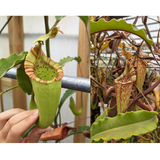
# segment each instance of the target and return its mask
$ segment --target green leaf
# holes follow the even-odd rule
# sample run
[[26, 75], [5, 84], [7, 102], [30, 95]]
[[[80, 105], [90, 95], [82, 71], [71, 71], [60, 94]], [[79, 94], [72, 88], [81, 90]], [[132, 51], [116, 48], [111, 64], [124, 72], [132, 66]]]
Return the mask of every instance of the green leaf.
[[22, 90], [23, 92], [28, 94], [29, 96], [32, 92], [32, 86], [28, 76], [25, 72], [24, 65], [24, 61], [19, 68], [17, 70], [17, 78], [19, 86]]
[[77, 57], [75, 57], [74, 60], [76, 60], [79, 64], [81, 61], [81, 57], [79, 56]]
[[36, 127], [36, 124], [34, 124], [26, 131], [24, 132], [26, 133], [24, 133], [22, 138], [24, 138], [28, 136], [28, 135], [31, 131], [33, 129]]
[[73, 114], [77, 116], [81, 114], [83, 110], [83, 106], [81, 106], [81, 107], [77, 112], [76, 107], [73, 97], [70, 97], [70, 101], [69, 106]]
[[76, 60], [79, 64], [81, 61], [81, 57], [80, 56], [76, 57], [74, 57], [74, 58], [69, 56], [67, 57], [62, 59], [57, 63], [63, 67], [65, 64], [73, 60]]
[[28, 53], [29, 52], [23, 52], [19, 54], [19, 55], [15, 53], [11, 54], [9, 57], [0, 59], [0, 78], [3, 77], [6, 72], [13, 67], [21, 63], [25, 60], [25, 58]]
[[79, 133], [83, 133], [84, 130], [85, 132], [85, 130], [89, 132], [90, 132], [90, 126], [78, 126], [78, 129], [75, 133], [74, 130], [72, 130], [68, 133], [67, 137], [68, 136]]
[[88, 20], [89, 22], [89, 17], [87, 16], [78, 16], [84, 23], [87, 28]]
[[55, 13], [55, 16], [56, 20], [60, 20], [59, 21], [64, 17], [67, 15], [64, 13]]
[[139, 36], [146, 41], [149, 45], [150, 47], [153, 43], [153, 41], [152, 40], [147, 38], [146, 34], [146, 30], [144, 29], [138, 29], [134, 24], [130, 24], [126, 23], [126, 21], [122, 19], [123, 20], [116, 21], [118, 20], [113, 19], [109, 21], [105, 21], [104, 19], [101, 19], [96, 22], [91, 21], [90, 24], [90, 34], [92, 34], [103, 31], [108, 30], [121, 30], [129, 32], [135, 34]]
[[98, 142], [93, 140], [92, 139], [91, 146], [103, 146], [103, 141], [104, 143], [103, 139], [100, 139]]
[[133, 135], [138, 136], [144, 134], [144, 133], [153, 131], [157, 126], [158, 120], [157, 116], [156, 116], [158, 113], [154, 111], [150, 111], [141, 110], [143, 111], [138, 111], [134, 112], [134, 111], [131, 112], [121, 113], [114, 117], [113, 118], [107, 117], [98, 121], [98, 122], [92, 124], [91, 129], [91, 141], [96, 140], [94, 141], [98, 141], [101, 139], [108, 141], [112, 139], [119, 140], [122, 138], [124, 139], [128, 139], [129, 138]]
[[101, 115], [97, 117], [94, 123], [97, 123], [100, 119], [104, 119], [108, 113], [112, 108], [107, 108]]
[[51, 28], [51, 29], [47, 34], [39, 36], [36, 40], [32, 41], [32, 43], [41, 42], [48, 40], [49, 38], [53, 39], [51, 38], [55, 38], [59, 30], [61, 33], [64, 33], [58, 29], [60, 28], [58, 27], [54, 26], [56, 27]]
[[66, 89], [66, 91], [63, 95], [61, 99], [60, 98], [59, 108], [61, 108], [61, 107], [67, 98], [71, 95], [77, 91], [75, 90], [68, 89], [67, 91]]

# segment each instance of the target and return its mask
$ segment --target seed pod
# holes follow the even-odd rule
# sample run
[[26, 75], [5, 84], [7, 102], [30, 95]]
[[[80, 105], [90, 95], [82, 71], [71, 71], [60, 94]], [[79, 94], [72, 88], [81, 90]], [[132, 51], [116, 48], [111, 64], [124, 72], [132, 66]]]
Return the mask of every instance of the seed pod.
[[39, 112], [39, 118], [37, 122], [37, 126], [41, 128], [45, 128], [52, 124], [54, 120], [56, 113], [58, 107], [61, 89], [61, 80], [63, 76], [63, 71], [61, 66], [60, 65], [49, 58], [44, 54], [41, 48], [42, 43], [40, 43], [33, 48], [32, 47], [26, 58], [24, 65], [25, 71], [26, 73], [29, 77], [31, 81], [37, 104], [37, 105]]

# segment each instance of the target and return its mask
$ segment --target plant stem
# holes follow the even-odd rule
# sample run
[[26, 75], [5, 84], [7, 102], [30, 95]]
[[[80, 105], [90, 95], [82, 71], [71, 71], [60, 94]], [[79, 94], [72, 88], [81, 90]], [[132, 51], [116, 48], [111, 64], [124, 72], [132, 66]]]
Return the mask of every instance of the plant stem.
[[152, 111], [153, 109], [148, 101], [142, 92], [136, 84], [134, 84], [139, 91], [142, 95], [148, 104], [151, 109]]
[[61, 112], [59, 112], [59, 123], [61, 126]]
[[57, 25], [60, 21], [61, 20], [56, 20], [55, 24], [53, 25], [51, 29]]
[[[46, 34], [50, 31], [48, 21], [48, 16], [44, 16], [45, 24], [45, 28]], [[47, 57], [51, 58], [50, 57], [50, 52], [49, 39], [48, 39], [45, 41], [46, 45], [46, 49]]]
[[14, 86], [6, 90], [5, 90], [2, 92], [0, 94], [1, 95], [15, 88], [19, 87], [19, 85], [15, 85], [17, 86]]
[[1, 112], [5, 111], [4, 110], [3, 103], [2, 93], [3, 94], [15, 88], [19, 87], [19, 85], [15, 85], [17, 86], [14, 86], [6, 90], [1, 92], [0, 94], [1, 98], [0, 97], [1, 101]]
[[[1, 104], [1, 112], [5, 111], [4, 110], [3, 102], [3, 98], [4, 97], [0, 96]], [[0, 93], [2, 90], [2, 84], [0, 79]]]
[[1, 103], [1, 112], [3, 112], [4, 111], [3, 100], [2, 96], [0, 97]]

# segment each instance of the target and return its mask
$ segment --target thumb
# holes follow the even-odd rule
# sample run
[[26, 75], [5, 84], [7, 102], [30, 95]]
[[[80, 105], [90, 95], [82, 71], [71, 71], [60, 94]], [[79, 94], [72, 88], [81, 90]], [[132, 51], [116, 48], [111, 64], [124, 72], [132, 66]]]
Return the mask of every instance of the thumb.
[[51, 130], [51, 127], [50, 126], [44, 129], [42, 129], [36, 126], [31, 132], [27, 138], [27, 143], [37, 143], [38, 142], [40, 138], [42, 133], [46, 132]]

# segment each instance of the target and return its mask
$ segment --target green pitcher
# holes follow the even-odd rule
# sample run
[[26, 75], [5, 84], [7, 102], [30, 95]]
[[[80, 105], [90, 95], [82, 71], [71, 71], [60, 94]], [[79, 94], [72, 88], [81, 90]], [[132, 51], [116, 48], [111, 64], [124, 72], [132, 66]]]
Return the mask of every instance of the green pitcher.
[[35, 47], [31, 49], [26, 58], [24, 65], [25, 71], [26, 73], [29, 77], [31, 81], [33, 89], [33, 95], [34, 93], [36, 99], [36, 103], [33, 103], [34, 99], [32, 96], [30, 105], [31, 104], [30, 108], [32, 109], [37, 107], [39, 112], [39, 118], [37, 122], [37, 126], [41, 128], [45, 128], [51, 125], [54, 120], [58, 106], [60, 97], [61, 89], [61, 80], [63, 76], [63, 71], [61, 66], [57, 63], [52, 60], [45, 55], [42, 50], [41, 47], [42, 44], [39, 42]]

